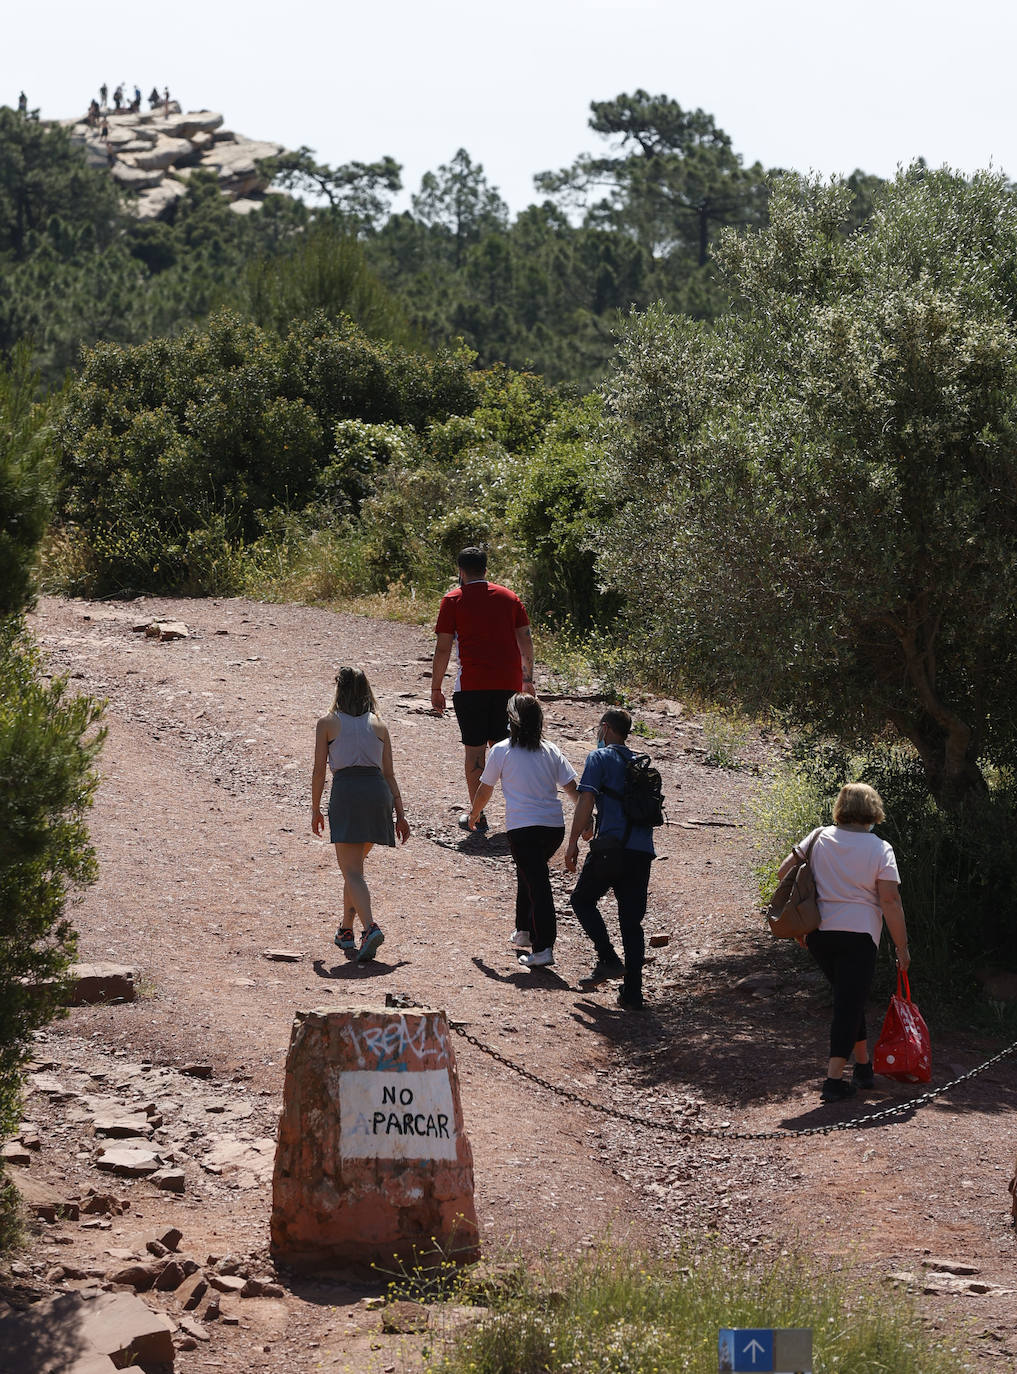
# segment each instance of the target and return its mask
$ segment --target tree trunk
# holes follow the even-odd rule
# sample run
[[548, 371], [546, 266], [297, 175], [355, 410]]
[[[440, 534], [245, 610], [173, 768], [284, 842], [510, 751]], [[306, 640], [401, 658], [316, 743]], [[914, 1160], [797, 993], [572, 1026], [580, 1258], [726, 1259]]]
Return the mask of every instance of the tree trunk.
[[988, 786], [978, 766], [971, 730], [958, 721], [953, 730], [945, 730], [929, 718], [919, 722], [901, 713], [890, 712], [890, 721], [899, 732], [913, 744], [920, 756], [930, 794], [942, 809], [954, 811], [961, 809], [968, 799], [988, 794]]
[[921, 758], [931, 794], [942, 808], [950, 810], [960, 809], [969, 797], [985, 795], [989, 790], [978, 766], [979, 733], [953, 710], [937, 691], [936, 643], [940, 618], [930, 607], [927, 596], [920, 596], [907, 607], [903, 617], [889, 620], [901, 647], [908, 677], [916, 695], [919, 709], [916, 713], [890, 712], [890, 719], [897, 729], [914, 744]]

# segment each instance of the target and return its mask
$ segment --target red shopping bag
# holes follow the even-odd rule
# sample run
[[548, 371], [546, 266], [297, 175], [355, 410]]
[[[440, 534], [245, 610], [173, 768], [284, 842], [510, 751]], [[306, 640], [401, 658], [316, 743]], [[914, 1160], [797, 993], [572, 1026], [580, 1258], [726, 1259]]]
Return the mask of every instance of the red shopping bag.
[[898, 971], [897, 990], [890, 1002], [873, 1056], [873, 1072], [904, 1082], [923, 1083], [931, 1080], [931, 1044], [928, 1028], [917, 1006], [912, 1002], [907, 974]]

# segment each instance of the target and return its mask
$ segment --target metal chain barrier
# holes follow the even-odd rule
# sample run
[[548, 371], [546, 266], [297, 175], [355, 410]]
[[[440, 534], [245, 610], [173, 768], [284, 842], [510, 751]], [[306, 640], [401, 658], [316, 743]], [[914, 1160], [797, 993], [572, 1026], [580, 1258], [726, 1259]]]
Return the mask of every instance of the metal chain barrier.
[[756, 1132], [739, 1131], [725, 1126], [710, 1126], [654, 1120], [590, 1100], [570, 1090], [554, 1084], [512, 1061], [468, 1032], [464, 1024], [449, 1020], [450, 1028], [468, 1043], [514, 1073], [559, 1097], [585, 1108], [629, 1124], [686, 1137], [693, 1136], [756, 1142], [797, 1138], [860, 1129], [917, 1111], [964, 1082], [968, 1081], [1017, 1052], [1017, 1041], [971, 1070], [944, 1084], [907, 1101], [844, 1121], [817, 1126]]

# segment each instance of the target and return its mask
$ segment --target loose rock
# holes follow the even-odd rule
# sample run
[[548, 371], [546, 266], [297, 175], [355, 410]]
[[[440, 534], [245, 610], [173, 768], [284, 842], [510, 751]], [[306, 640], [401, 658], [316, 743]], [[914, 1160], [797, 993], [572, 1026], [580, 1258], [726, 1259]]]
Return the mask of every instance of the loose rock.
[[113, 1148], [102, 1151], [96, 1162], [96, 1167], [102, 1170], [130, 1177], [142, 1177], [155, 1172], [161, 1167], [158, 1158], [153, 1152], [144, 1149], [122, 1148]]

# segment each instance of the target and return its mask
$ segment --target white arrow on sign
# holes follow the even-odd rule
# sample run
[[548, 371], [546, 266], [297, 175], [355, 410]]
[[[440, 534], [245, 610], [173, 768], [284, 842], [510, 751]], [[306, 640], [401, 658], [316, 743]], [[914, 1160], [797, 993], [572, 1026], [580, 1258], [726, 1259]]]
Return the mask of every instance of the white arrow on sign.
[[744, 1347], [745, 1353], [751, 1354], [752, 1363], [755, 1364], [760, 1356], [765, 1352], [765, 1347], [757, 1340], [754, 1338]]

